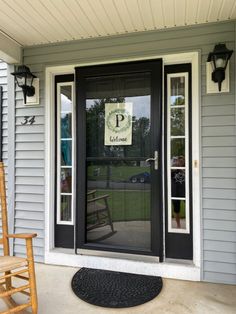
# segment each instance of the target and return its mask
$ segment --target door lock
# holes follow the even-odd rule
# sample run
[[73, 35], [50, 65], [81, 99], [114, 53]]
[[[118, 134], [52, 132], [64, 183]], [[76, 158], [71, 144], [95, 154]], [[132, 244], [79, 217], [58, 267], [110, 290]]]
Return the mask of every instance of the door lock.
[[149, 158], [145, 160], [147, 163], [150, 162], [154, 162], [154, 169], [157, 170], [158, 170], [158, 151], [154, 151], [154, 158]]

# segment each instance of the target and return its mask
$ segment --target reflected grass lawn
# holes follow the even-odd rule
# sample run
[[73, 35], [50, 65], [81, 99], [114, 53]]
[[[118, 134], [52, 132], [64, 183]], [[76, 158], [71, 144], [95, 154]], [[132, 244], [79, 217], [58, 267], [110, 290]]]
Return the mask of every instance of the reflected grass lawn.
[[108, 202], [112, 217], [112, 221], [133, 221], [146, 220], [150, 220], [150, 191], [146, 190], [141, 190], [136, 191], [132, 190], [97, 190], [97, 195], [100, 196], [105, 194], [109, 194]]
[[130, 177], [139, 173], [145, 172], [149, 172], [149, 167], [131, 166], [125, 166], [127, 165], [121, 166], [116, 166], [112, 165], [109, 169], [108, 166], [102, 166], [98, 165], [100, 166], [89, 166], [87, 169], [88, 180], [98, 181], [102, 181], [106, 180], [108, 175], [108, 171], [110, 172], [109, 177], [111, 181], [124, 182], [129, 181]]
[[[96, 195], [99, 196], [106, 194], [109, 194], [108, 202], [112, 217], [112, 221], [133, 221], [146, 220], [150, 220], [150, 190], [116, 190], [100, 189], [102, 190], [97, 190]], [[181, 200], [180, 213], [180, 218], [185, 218], [185, 204]]]

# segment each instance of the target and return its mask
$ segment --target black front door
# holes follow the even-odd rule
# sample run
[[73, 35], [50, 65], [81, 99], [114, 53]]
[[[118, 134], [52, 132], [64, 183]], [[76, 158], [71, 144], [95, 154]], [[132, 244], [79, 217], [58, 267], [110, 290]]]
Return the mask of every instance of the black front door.
[[76, 195], [77, 199], [76, 212], [76, 248], [159, 256], [161, 261], [163, 256], [162, 217], [162, 166], [161, 135], [162, 126], [161, 119], [162, 83], [162, 59], [157, 60], [84, 67], [76, 67], [77, 147], [77, 178]]

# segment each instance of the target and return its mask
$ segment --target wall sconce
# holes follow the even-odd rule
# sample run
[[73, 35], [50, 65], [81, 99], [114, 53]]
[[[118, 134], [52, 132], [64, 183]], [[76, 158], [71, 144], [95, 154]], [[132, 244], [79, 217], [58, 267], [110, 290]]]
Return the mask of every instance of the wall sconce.
[[34, 86], [32, 86], [34, 78], [36, 78], [36, 76], [32, 74], [29, 68], [30, 67], [28, 67], [24, 65], [20, 65], [15, 72], [11, 73], [14, 76], [18, 86], [22, 89], [24, 97], [24, 102], [26, 105], [26, 96], [31, 97], [35, 95], [35, 90]]
[[211, 62], [213, 72], [212, 73], [212, 80], [216, 83], [218, 83], [218, 88], [220, 92], [221, 90], [221, 85], [225, 78], [225, 71], [227, 67], [228, 62], [233, 52], [233, 50], [228, 50], [225, 44], [216, 44], [212, 53], [211, 51], [208, 56], [207, 62]]

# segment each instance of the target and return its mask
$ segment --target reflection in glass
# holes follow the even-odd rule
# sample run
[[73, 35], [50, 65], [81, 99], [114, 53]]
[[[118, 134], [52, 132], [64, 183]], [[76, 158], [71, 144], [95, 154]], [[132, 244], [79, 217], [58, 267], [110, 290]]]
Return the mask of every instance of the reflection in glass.
[[71, 196], [69, 195], [61, 195], [61, 207], [60, 220], [63, 221], [71, 221]]
[[[88, 87], [86, 105], [86, 123], [87, 145], [87, 157], [94, 157], [150, 157], [150, 103], [151, 99], [150, 94], [150, 73], [140, 73], [138, 74], [117, 75], [112, 77], [90, 78], [88, 80]], [[104, 146], [104, 129], [105, 103], [132, 103], [133, 110], [132, 125], [132, 145], [122, 146]]]
[[171, 173], [171, 197], [185, 197], [185, 170], [181, 169], [177, 169], [173, 170], [172, 168]]
[[[150, 156], [150, 95], [146, 96], [118, 98], [108, 99], [102, 99], [98, 100], [96, 99], [87, 101], [87, 108], [86, 112], [87, 122], [87, 153], [89, 157], [135, 157], [135, 156], [146, 157]], [[124, 146], [126, 145], [114, 146], [104, 146], [104, 129], [105, 103], [113, 102], [115, 103], [122, 102], [132, 103], [133, 107], [132, 128], [132, 145]], [[97, 132], [94, 132], [95, 128]]]
[[185, 165], [185, 157], [184, 159], [185, 153], [185, 140], [184, 138], [182, 139], [171, 139], [171, 166], [174, 167], [184, 167]]
[[110, 162], [87, 162], [88, 189], [87, 194], [87, 242], [97, 242], [105, 244], [148, 250], [150, 249], [151, 242], [150, 229], [150, 169], [145, 162], [129, 161], [114, 161]]
[[61, 140], [61, 165], [71, 166], [72, 164], [72, 140]]
[[64, 112], [68, 111], [72, 111], [72, 87], [71, 85], [67, 85], [65, 86], [61, 86], [61, 90], [60, 88], [61, 94], [61, 111]]
[[72, 169], [68, 168], [61, 168], [61, 193], [71, 193], [72, 191], [72, 187], [71, 183], [72, 177]]
[[186, 213], [185, 200], [180, 200], [172, 199], [172, 206], [171, 223], [171, 227], [175, 229], [186, 229]]
[[185, 109], [183, 108], [171, 108], [171, 136], [181, 136], [185, 135]]
[[[150, 181], [150, 166], [144, 160], [151, 156], [150, 148], [151, 106], [151, 84], [150, 73], [119, 74], [88, 78], [86, 84], [86, 134], [87, 174], [87, 228], [86, 241], [121, 248], [151, 251], [151, 207], [150, 200], [151, 194]], [[111, 145], [104, 145], [105, 121], [105, 107], [107, 103], [132, 103], [132, 144], [115, 146]]]
[[71, 138], [72, 136], [72, 113], [62, 113], [61, 116], [61, 138]]
[[183, 76], [179, 77], [172, 77], [171, 80], [171, 106], [184, 105], [185, 105], [185, 77]]

